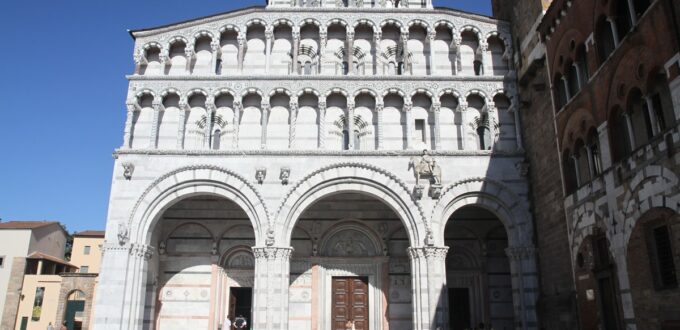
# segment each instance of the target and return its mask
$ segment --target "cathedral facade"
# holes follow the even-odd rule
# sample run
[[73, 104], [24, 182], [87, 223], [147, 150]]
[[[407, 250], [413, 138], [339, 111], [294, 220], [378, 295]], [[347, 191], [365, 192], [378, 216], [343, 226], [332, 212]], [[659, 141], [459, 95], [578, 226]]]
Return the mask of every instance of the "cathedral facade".
[[538, 278], [533, 224], [528, 199], [527, 169], [519, 124], [516, 78], [511, 59], [513, 45], [509, 23], [482, 16], [432, 6], [431, 0], [270, 0], [266, 7], [254, 7], [151, 29], [133, 31], [135, 71], [129, 79], [123, 146], [117, 149], [101, 271], [93, 321], [93, 329], [221, 329], [227, 317], [243, 316], [253, 329], [344, 329], [348, 321], [357, 329], [463, 329], [483, 323], [495, 329], [537, 329]]

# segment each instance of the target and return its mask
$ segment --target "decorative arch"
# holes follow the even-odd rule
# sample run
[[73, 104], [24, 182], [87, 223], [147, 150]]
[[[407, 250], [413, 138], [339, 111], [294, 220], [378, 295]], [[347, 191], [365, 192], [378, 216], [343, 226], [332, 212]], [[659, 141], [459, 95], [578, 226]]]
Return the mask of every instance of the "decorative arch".
[[181, 228], [186, 226], [195, 225], [200, 227], [208, 233], [212, 241], [212, 242], [216, 242], [216, 238], [209, 228], [208, 228], [204, 225], [198, 222], [190, 221], [191, 222], [182, 223], [178, 225], [169, 232], [162, 240], [162, 241], [166, 241], [177, 231]]
[[474, 33], [477, 37], [479, 42], [485, 42], [486, 39], [483, 38], [483, 35], [481, 31], [478, 27], [470, 25], [465, 25], [459, 29], [459, 33], [463, 34], [461, 33], [468, 31]]
[[326, 22], [326, 27], [330, 27], [330, 26], [335, 24], [339, 24], [344, 27], [348, 27], [348, 23], [345, 20], [337, 18], [333, 18], [335, 19], [331, 19]]
[[300, 21], [299, 21], [298, 25], [301, 27], [302, 27], [308, 24], [312, 24], [320, 28], [322, 25], [320, 21], [314, 18], [307, 18]]
[[322, 96], [321, 95], [319, 91], [313, 88], [306, 88], [299, 90], [296, 95], [299, 97], [304, 95], [305, 94], [312, 94], [318, 97]]
[[283, 24], [284, 25], [286, 25], [294, 29], [295, 25], [291, 20], [284, 18], [280, 18], [272, 22], [272, 26], [275, 27], [276, 27]]
[[384, 242], [377, 233], [369, 227], [358, 221], [352, 220], [349, 221], [343, 221], [329, 228], [319, 240], [319, 253], [324, 253], [329, 248], [329, 244], [332, 243], [332, 239], [338, 234], [346, 230], [354, 230], [359, 232], [367, 237], [373, 248], [373, 254], [368, 256], [380, 256], [387, 248], [384, 243]]
[[187, 38], [186, 38], [182, 36], [173, 36], [168, 39], [168, 43], [170, 47], [167, 49], [170, 49], [174, 43], [181, 42], [182, 42], [187, 46], [190, 44]]
[[199, 38], [207, 36], [208, 37], [213, 40], [215, 39], [213, 33], [209, 31], [205, 30], [201, 30], [193, 34], [194, 43], [198, 38]]
[[186, 95], [186, 98], [189, 99], [193, 96], [199, 94], [203, 95], [203, 96], [207, 97], [209, 96], [208, 92], [203, 89], [199, 88], [196, 88], [189, 90]]
[[433, 24], [433, 28], [435, 29], [441, 26], [445, 26], [449, 28], [451, 30], [452, 34], [456, 32], [455, 26], [452, 22], [448, 20], [443, 19], [438, 21]]
[[406, 99], [406, 95], [401, 89], [395, 88], [390, 88], [383, 91], [382, 96], [383, 98], [388, 95], [393, 94], [399, 95], [404, 101], [405, 103]]
[[332, 88], [325, 93], [324, 96], [327, 97], [335, 93], [341, 94], [342, 95], [349, 99], [350, 94], [345, 90], [341, 88]]
[[156, 93], [152, 90], [148, 88], [145, 88], [135, 93], [135, 101], [138, 102], [140, 98], [146, 95], [149, 95], [155, 98], [156, 97]]
[[430, 90], [423, 88], [416, 88], [408, 97], [412, 99], [415, 95], [419, 94], [423, 94], [427, 96], [433, 104], [434, 102], [435, 104], [435, 99], [434, 95]]
[[379, 27], [371, 20], [367, 19], [360, 19], [356, 21], [355, 21], [353, 25], [353, 28], [355, 28], [359, 26], [360, 25], [367, 25], [373, 28], [374, 33], [379, 31]]
[[488, 178], [478, 177], [459, 181], [448, 186], [442, 191], [442, 195], [433, 210], [431, 218], [434, 225], [439, 225], [435, 242], [440, 246], [444, 241], [444, 228], [454, 212], [465, 206], [472, 205], [482, 207], [495, 214], [503, 224], [508, 234], [508, 240], [510, 247], [530, 245], [533, 239], [533, 230], [531, 217], [527, 203], [508, 187], [497, 181]]
[[285, 88], [274, 88], [276, 89], [272, 89], [268, 95], [270, 97], [271, 97], [278, 94], [284, 94], [290, 97], [294, 95], [291, 91]]
[[479, 89], [472, 89], [465, 93], [465, 100], [467, 101], [468, 98], [473, 95], [477, 95], [481, 97], [484, 100], [485, 104], [490, 104], [491, 102], [485, 92]]
[[254, 268], [254, 256], [252, 251], [252, 247], [250, 247], [243, 245], [239, 245], [231, 248], [223, 253], [220, 257], [218, 264], [226, 268], [229, 268], [229, 262], [235, 257], [240, 254], [248, 253], [253, 259], [253, 270]]
[[234, 31], [238, 33], [241, 32], [239, 27], [237, 25], [231, 24], [227, 24], [219, 28], [220, 35], [221, 34], [230, 30]]
[[572, 113], [563, 129], [563, 134], [560, 139], [559, 143], [562, 151], [570, 147], [573, 142], [580, 138], [586, 141], [588, 137], [589, 129], [592, 127], [596, 127], [595, 120], [591, 113], [586, 108], [581, 108]]
[[160, 94], [160, 95], [163, 99], [164, 98], [171, 94], [174, 94], [180, 97], [182, 96], [182, 92], [176, 88], [172, 87], [171, 87], [164, 89]]
[[254, 87], [250, 87], [242, 91], [240, 96], [243, 97], [244, 97], [250, 94], [256, 94], [263, 98], [263, 99], [265, 98], [265, 94], [259, 89]]
[[400, 29], [404, 27], [404, 24], [400, 21], [393, 19], [386, 19], [381, 22], [380, 25], [381, 28], [385, 27], [387, 25], [394, 25]]
[[459, 100], [459, 104], [461, 99], [461, 94], [456, 90], [452, 88], [445, 88], [440, 91], [437, 96], [437, 97], [440, 101], [442, 97], [446, 95], [451, 95]]
[[352, 96], [354, 98], [362, 94], [366, 94], [370, 95], [376, 99], [376, 101], [378, 100], [379, 96], [375, 91], [369, 88], [361, 88], [357, 90], [356, 90]]
[[671, 170], [659, 165], [649, 165], [638, 172], [630, 182], [630, 186], [623, 199], [622, 210], [620, 215], [623, 220], [618, 222], [617, 231], [622, 232], [620, 246], [627, 246], [628, 242], [637, 222], [643, 214], [653, 208], [667, 208], [680, 214], [680, 202], [677, 198], [678, 194], [677, 190], [678, 178], [675, 173]]
[[267, 23], [264, 19], [258, 18], [253, 18], [249, 20], [248, 20], [245, 25], [247, 29], [248, 28], [254, 25], [261, 25], [265, 27], [269, 26], [268, 25]]
[[221, 88], [214, 92], [213, 95], [216, 99], [217, 98], [223, 95], [229, 95], [235, 98], [236, 98], [237, 94], [232, 90], [228, 88]]
[[419, 19], [415, 19], [408, 22], [407, 25], [409, 28], [415, 26], [420, 26], [427, 30], [428, 31], [430, 30], [430, 26], [426, 21]]
[[301, 214], [309, 207], [321, 199], [330, 195], [345, 192], [354, 192], [366, 194], [379, 199], [391, 208], [400, 218], [409, 238], [411, 246], [419, 246], [424, 243], [426, 237], [431, 234], [431, 227], [425, 216], [421, 205], [413, 199], [408, 187], [400, 178], [384, 169], [372, 165], [361, 163], [339, 163], [323, 167], [312, 172], [296, 184], [284, 197], [276, 213], [276, 224], [283, 227], [276, 229], [279, 236], [276, 240], [284, 245], [289, 243], [294, 228]]
[[262, 245], [265, 232], [270, 225], [269, 213], [262, 197], [254, 185], [242, 176], [228, 169], [209, 165], [198, 165], [179, 168], [164, 175], [155, 180], [142, 194], [132, 209], [127, 225], [130, 235], [130, 239], [133, 243], [150, 244], [152, 231], [162, 215], [166, 210], [179, 201], [198, 195], [210, 195], [225, 198], [237, 204], [246, 213], [252, 224], [255, 234], [256, 245]]

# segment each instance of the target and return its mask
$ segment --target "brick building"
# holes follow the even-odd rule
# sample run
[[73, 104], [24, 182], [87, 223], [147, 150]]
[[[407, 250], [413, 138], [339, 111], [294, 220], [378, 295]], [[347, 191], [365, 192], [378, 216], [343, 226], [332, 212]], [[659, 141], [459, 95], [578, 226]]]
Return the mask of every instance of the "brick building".
[[[546, 49], [546, 67], [552, 93], [557, 149], [563, 179], [566, 225], [577, 300], [580, 329], [677, 329], [680, 321], [680, 291], [678, 287], [680, 256], [679, 185], [678, 119], [680, 115], [680, 35], [679, 22], [680, 2], [670, 0], [578, 1], [556, 0], [551, 3], [537, 28]], [[555, 180], [535, 180], [532, 186], [553, 185]], [[536, 216], [539, 247], [543, 233], [540, 224], [541, 218]], [[544, 286], [551, 276], [542, 264]], [[539, 146], [539, 141], [529, 138], [528, 145]], [[542, 196], [535, 199], [536, 208], [540, 207]], [[526, 130], [531, 124], [530, 119], [525, 125]]]

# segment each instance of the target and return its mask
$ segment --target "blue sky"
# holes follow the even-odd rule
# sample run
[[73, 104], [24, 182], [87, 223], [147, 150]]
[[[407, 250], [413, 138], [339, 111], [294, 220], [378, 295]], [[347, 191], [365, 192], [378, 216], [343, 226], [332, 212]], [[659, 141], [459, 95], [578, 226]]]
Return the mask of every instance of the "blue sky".
[[[0, 114], [0, 217], [3, 221], [18, 220], [56, 220], [66, 224], [68, 230], [103, 229], [106, 219], [113, 163], [112, 152], [122, 144], [125, 110], [126, 75], [133, 71], [132, 51], [134, 43], [125, 30], [152, 27], [231, 10], [241, 7], [264, 4], [265, 0], [119, 0], [111, 1], [89, 0], [2, 0], [0, 4], [0, 28], [5, 32], [0, 53]], [[490, 0], [435, 0], [435, 6], [445, 6], [490, 15]]]

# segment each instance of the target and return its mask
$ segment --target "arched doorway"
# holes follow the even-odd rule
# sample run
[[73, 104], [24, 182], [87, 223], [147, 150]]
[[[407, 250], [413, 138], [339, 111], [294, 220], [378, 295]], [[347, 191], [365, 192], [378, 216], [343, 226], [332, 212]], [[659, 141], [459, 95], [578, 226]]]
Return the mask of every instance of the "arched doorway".
[[485, 328], [502, 329], [515, 329], [515, 321], [513, 305], [513, 293], [510, 264], [505, 251], [508, 246], [508, 237], [504, 226], [495, 214], [479, 206], [465, 206], [455, 211], [448, 221], [444, 233], [445, 245], [449, 247], [449, 253], [446, 262], [449, 322], [451, 330], [460, 330], [474, 328], [483, 323]]
[[84, 315], [85, 306], [86, 300], [86, 296], [84, 292], [79, 290], [74, 290], [67, 296], [66, 307], [64, 316], [64, 320], [66, 327], [70, 330], [79, 330], [83, 329]]
[[413, 329], [412, 314], [411, 269], [408, 254], [409, 238], [399, 216], [386, 204], [378, 198], [366, 194], [347, 192], [328, 195], [313, 202], [298, 218], [291, 237], [291, 245], [294, 249], [290, 265], [289, 310], [290, 329], [311, 329], [328, 330], [343, 329], [347, 321], [353, 321], [357, 330], [378, 329]]
[[[152, 241], [158, 248], [158, 257], [149, 260], [149, 274], [155, 277], [153, 290], [156, 294], [155, 299], [151, 299], [151, 294], [147, 295], [147, 306], [152, 306], [155, 317], [155, 329], [218, 329], [222, 324], [226, 316], [243, 315], [251, 324], [252, 292], [254, 280], [254, 260], [251, 247], [255, 245], [255, 234], [249, 218], [245, 211], [233, 201], [212, 195], [197, 195], [177, 202], [163, 212], [153, 230]], [[239, 309], [230, 308], [231, 303]]]

